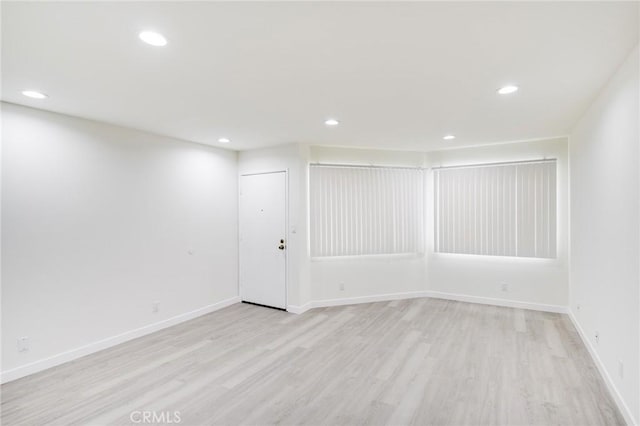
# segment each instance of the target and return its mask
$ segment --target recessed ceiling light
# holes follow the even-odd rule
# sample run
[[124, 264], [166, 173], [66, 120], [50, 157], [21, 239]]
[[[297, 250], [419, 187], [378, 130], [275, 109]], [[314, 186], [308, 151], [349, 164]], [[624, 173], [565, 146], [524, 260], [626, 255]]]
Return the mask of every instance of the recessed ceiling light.
[[35, 99], [44, 99], [48, 97], [46, 94], [37, 91], [29, 90], [25, 90], [21, 93], [25, 96]]
[[510, 94], [515, 92], [519, 90], [518, 86], [512, 85], [508, 85], [503, 87], [502, 87], [497, 91], [498, 93], [503, 95], [506, 94]]
[[447, 135], [442, 138], [445, 140], [451, 140], [455, 139], [455, 136], [453, 135]]
[[222, 143], [229, 143], [231, 140], [227, 138], [221, 138], [217, 140], [219, 141], [217, 142]]
[[139, 33], [139, 38], [146, 43], [155, 46], [166, 46], [167, 42], [166, 38], [162, 35], [158, 33], [151, 31], [143, 31]]
[[337, 126], [339, 123], [339, 121], [335, 119], [328, 119], [325, 121], [325, 125], [330, 126]]

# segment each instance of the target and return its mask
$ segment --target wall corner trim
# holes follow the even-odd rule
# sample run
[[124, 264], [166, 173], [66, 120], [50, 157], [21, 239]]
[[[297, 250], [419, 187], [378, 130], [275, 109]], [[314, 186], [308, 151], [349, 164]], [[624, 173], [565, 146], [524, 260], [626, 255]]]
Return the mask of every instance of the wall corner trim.
[[460, 301], [463, 302], [489, 305], [507, 307], [531, 310], [547, 312], [567, 314], [569, 310], [567, 306], [536, 303], [496, 298], [491, 298], [459, 294], [439, 292], [435, 291], [428, 291], [428, 297], [440, 299]]
[[637, 426], [638, 424], [625, 402], [618, 391], [612, 379], [587, 336], [574, 315], [573, 311], [569, 310], [568, 315], [571, 321], [578, 333], [583, 343], [586, 347], [594, 362], [605, 384], [626, 422], [628, 426]]
[[43, 359], [9, 370], [0, 373], [0, 383], [5, 383], [54, 367], [74, 360], [82, 357], [117, 345], [161, 330], [213, 312], [240, 302], [240, 296], [235, 296], [219, 302], [154, 323], [113, 336]]
[[289, 312], [295, 314], [301, 314], [313, 308], [314, 307], [312, 303], [313, 302], [308, 302], [302, 305], [288, 305], [287, 308], [287, 312]]

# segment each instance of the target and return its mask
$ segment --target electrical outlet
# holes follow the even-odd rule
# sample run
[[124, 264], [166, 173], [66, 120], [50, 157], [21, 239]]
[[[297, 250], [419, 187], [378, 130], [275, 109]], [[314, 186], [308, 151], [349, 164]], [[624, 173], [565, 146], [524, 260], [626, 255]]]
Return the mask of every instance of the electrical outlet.
[[152, 313], [158, 313], [159, 311], [160, 306], [160, 302], [159, 301], [156, 301], [152, 302]]
[[509, 290], [509, 285], [506, 283], [502, 283], [501, 286], [501, 291], [504, 292], [508, 292]]
[[345, 286], [344, 282], [340, 282], [339, 287], [340, 291], [344, 291], [345, 290]]
[[29, 337], [24, 336], [26, 337], [21, 337], [17, 339], [17, 348], [19, 352], [26, 352], [29, 350], [30, 346]]
[[599, 338], [600, 338], [598, 330], [597, 332], [596, 330], [595, 337], [596, 344], [599, 344]]
[[624, 364], [622, 360], [619, 360], [619, 366], [618, 370], [620, 379], [623, 379], [624, 377]]

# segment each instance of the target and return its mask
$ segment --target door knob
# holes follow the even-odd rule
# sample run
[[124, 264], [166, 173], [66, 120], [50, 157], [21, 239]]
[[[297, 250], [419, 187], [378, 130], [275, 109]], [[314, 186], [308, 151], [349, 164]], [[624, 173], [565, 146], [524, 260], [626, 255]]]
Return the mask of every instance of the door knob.
[[285, 248], [284, 239], [281, 239], [280, 241], [280, 245], [278, 247], [279, 250], [284, 250]]

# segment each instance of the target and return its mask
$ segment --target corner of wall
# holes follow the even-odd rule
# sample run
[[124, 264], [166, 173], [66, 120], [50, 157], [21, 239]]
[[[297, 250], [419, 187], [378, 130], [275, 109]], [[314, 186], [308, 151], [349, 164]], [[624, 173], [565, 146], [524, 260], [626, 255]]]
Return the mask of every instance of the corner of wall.
[[627, 425], [634, 426], [638, 424], [631, 410], [628, 406], [618, 390], [607, 369], [598, 354], [596, 349], [590, 341], [587, 335], [576, 318], [573, 309], [569, 306], [568, 316], [593, 360], [596, 367], [602, 377], [606, 387], [623, 416]]

